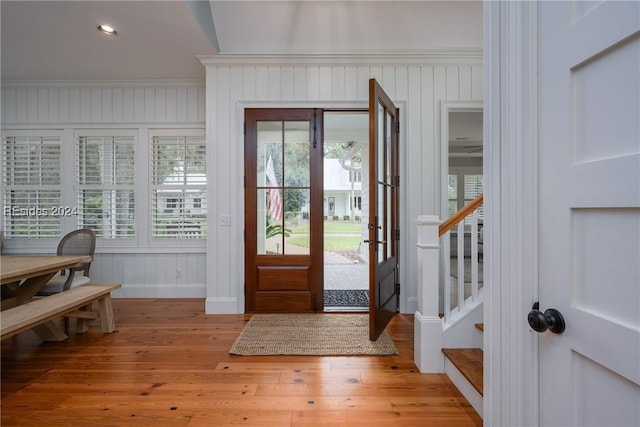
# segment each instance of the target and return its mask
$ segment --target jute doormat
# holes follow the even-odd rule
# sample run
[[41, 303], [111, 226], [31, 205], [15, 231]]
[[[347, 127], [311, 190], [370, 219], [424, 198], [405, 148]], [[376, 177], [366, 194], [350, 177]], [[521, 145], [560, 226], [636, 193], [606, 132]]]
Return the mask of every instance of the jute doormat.
[[369, 329], [368, 314], [260, 314], [252, 317], [231, 348], [230, 353], [243, 356], [268, 355], [360, 355], [389, 356], [398, 354], [398, 350], [385, 330], [375, 342], [369, 340]]

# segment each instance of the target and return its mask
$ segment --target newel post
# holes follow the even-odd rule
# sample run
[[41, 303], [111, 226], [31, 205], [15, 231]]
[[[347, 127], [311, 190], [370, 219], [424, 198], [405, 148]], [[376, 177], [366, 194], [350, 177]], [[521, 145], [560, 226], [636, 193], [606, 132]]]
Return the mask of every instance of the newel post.
[[437, 216], [429, 215], [422, 215], [417, 217], [417, 299], [418, 309], [415, 314], [414, 329], [414, 361], [421, 373], [444, 373], [444, 358], [441, 351], [443, 339], [442, 335], [443, 331], [438, 309], [439, 295], [439, 254], [440, 250], [439, 227], [441, 221]]

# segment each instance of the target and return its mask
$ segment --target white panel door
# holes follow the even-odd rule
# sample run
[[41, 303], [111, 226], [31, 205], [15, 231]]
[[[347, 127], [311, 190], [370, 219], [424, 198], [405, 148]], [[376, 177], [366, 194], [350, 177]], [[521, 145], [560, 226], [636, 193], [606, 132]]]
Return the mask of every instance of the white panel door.
[[545, 332], [539, 335], [540, 425], [611, 426], [640, 426], [640, 52], [640, 2], [567, 2], [540, 2], [538, 7], [539, 61], [539, 285], [540, 309], [556, 308], [564, 317], [567, 329], [561, 334]]

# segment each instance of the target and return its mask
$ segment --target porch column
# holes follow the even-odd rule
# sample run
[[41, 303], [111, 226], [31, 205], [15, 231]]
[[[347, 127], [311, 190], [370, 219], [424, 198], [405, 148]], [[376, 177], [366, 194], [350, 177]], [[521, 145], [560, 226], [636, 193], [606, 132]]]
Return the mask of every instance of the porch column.
[[417, 217], [417, 299], [418, 309], [415, 314], [414, 331], [414, 361], [421, 373], [444, 373], [444, 357], [441, 351], [443, 339], [443, 334], [442, 322], [439, 316], [438, 308], [439, 296], [439, 226], [441, 222], [437, 216], [429, 215], [423, 215]]

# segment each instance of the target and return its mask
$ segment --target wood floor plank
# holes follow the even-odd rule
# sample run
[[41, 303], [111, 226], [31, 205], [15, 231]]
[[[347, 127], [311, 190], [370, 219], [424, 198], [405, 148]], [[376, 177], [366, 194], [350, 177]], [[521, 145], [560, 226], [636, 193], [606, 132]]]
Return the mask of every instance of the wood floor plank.
[[227, 353], [251, 315], [205, 315], [203, 300], [187, 299], [113, 299], [113, 306], [118, 332], [104, 335], [98, 325], [92, 325], [86, 334], [72, 336], [64, 342], [44, 343], [30, 330], [2, 341], [1, 366], [2, 426], [42, 425], [53, 426], [83, 425], [102, 426], [126, 425], [183, 426], [293, 426], [378, 425], [478, 427], [483, 422], [445, 375], [421, 375], [413, 363], [413, 315], [397, 315], [387, 329], [401, 354], [393, 357], [235, 356]]

